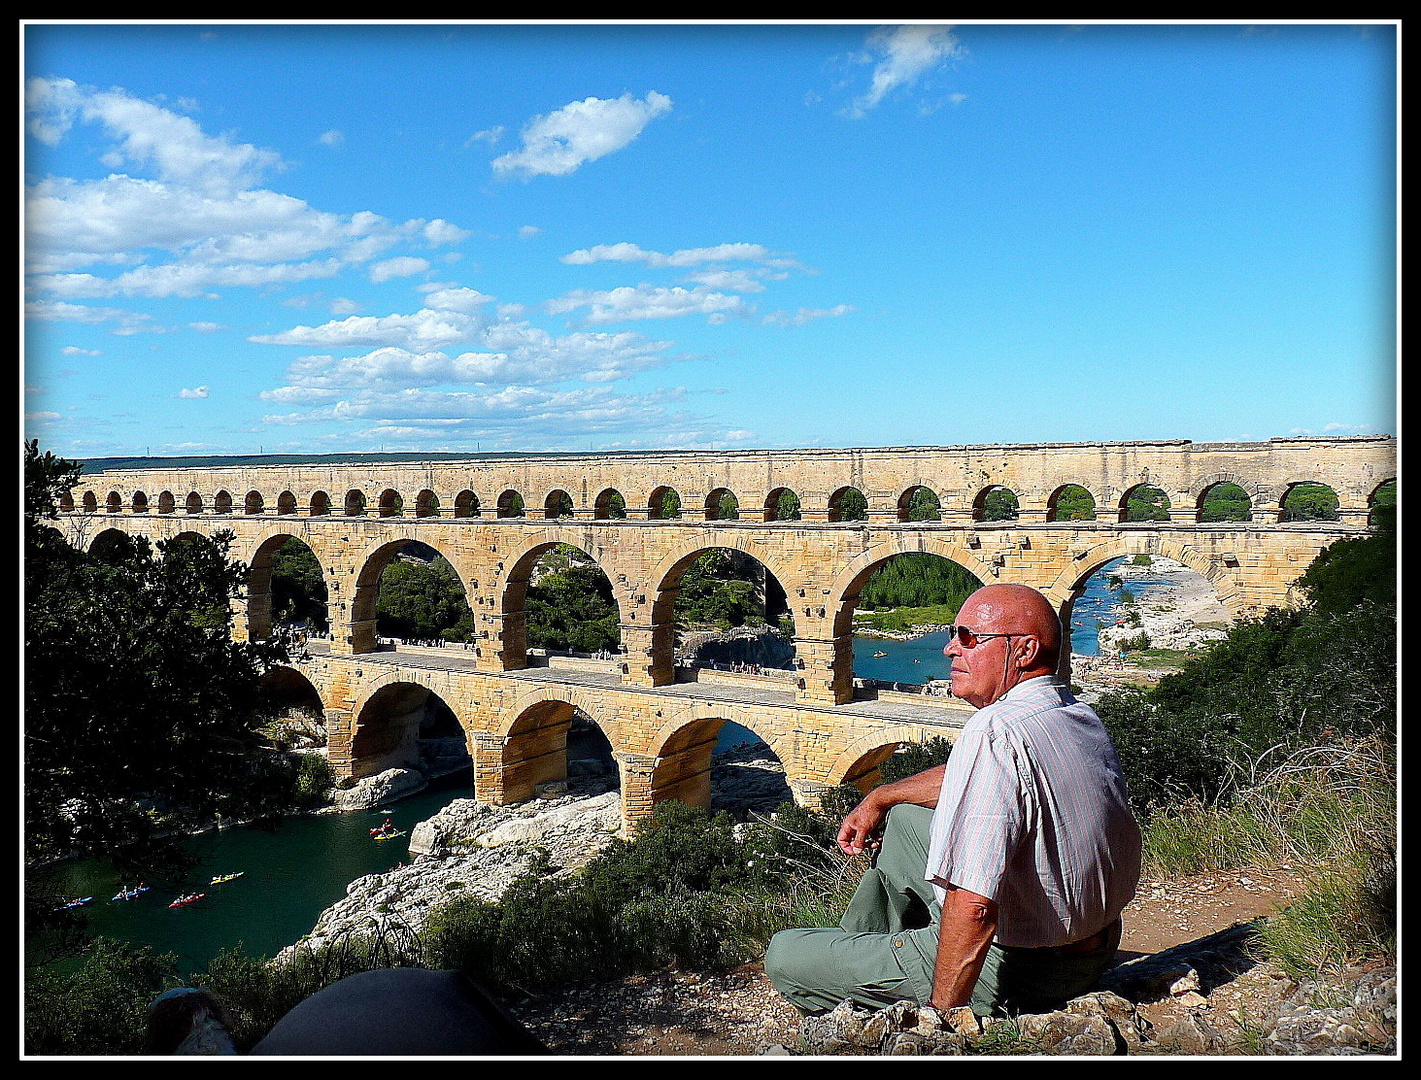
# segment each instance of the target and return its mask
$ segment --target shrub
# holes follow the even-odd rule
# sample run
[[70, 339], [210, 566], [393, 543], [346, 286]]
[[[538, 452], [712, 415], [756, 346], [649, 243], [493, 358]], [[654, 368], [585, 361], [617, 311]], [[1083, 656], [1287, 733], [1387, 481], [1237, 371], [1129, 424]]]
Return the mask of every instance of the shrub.
[[95, 938], [83, 955], [82, 967], [70, 973], [42, 970], [27, 972], [24, 1019], [26, 1053], [33, 1055], [100, 1055], [142, 1054], [148, 1006], [168, 985], [176, 985], [176, 956], [156, 953], [150, 946], [137, 947], [105, 938]]

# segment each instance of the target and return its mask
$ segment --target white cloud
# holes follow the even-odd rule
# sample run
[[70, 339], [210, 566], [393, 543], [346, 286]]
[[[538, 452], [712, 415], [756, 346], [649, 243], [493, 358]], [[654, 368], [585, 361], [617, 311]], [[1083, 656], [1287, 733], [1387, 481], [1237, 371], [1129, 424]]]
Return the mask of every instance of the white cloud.
[[599, 291], [578, 290], [547, 304], [549, 313], [559, 314], [585, 307], [590, 309], [584, 321], [594, 324], [628, 320], [676, 317], [691, 314], [705, 314], [710, 316], [747, 313], [750, 309], [743, 297], [718, 292], [702, 287], [690, 288], [637, 285]]
[[422, 258], [402, 256], [370, 265], [368, 272], [369, 279], [375, 283], [382, 283], [400, 277], [407, 277], [426, 272], [430, 267], [428, 261]]
[[794, 314], [782, 311], [778, 311], [765, 316], [763, 322], [770, 325], [797, 326], [825, 317], [839, 317], [857, 310], [853, 306], [840, 304], [828, 309], [813, 309], [800, 307]]
[[178, 392], [177, 397], [181, 399], [206, 399], [209, 395], [209, 387], [205, 385], [191, 389], [184, 388]]
[[203, 321], [190, 323], [189, 326], [193, 330], [204, 333], [217, 332], [227, 328], [219, 323]]
[[644, 99], [635, 99], [628, 93], [617, 99], [588, 98], [567, 105], [549, 114], [536, 117], [523, 128], [523, 147], [495, 159], [492, 164], [495, 174], [567, 175], [585, 163], [624, 148], [634, 140], [651, 120], [670, 111], [673, 101], [667, 96], [651, 90]]
[[747, 261], [777, 266], [793, 266], [795, 261], [773, 255], [764, 245], [745, 243], [729, 243], [708, 247], [683, 249], [667, 254], [642, 248], [635, 244], [623, 242], [610, 245], [596, 245], [589, 249], [580, 249], [562, 257], [562, 262], [573, 265], [585, 265], [604, 261], [627, 262], [641, 262], [652, 267], [688, 267], [714, 262]]
[[66, 356], [97, 356], [102, 355], [101, 351], [81, 348], [72, 346], [66, 346], [60, 350], [61, 355]]
[[523, 225], [518, 230], [518, 236], [522, 239], [530, 239], [543, 231], [538, 227], [530, 225]]
[[844, 115], [857, 118], [876, 107], [895, 90], [915, 84], [923, 75], [945, 61], [960, 55], [961, 46], [948, 25], [903, 25], [877, 29], [868, 39], [867, 61], [877, 59], [868, 91], [856, 99], [844, 111]]
[[318, 142], [325, 146], [333, 148], [337, 148], [343, 145], [344, 141], [344, 136], [342, 132], [333, 129], [322, 133], [318, 138]]

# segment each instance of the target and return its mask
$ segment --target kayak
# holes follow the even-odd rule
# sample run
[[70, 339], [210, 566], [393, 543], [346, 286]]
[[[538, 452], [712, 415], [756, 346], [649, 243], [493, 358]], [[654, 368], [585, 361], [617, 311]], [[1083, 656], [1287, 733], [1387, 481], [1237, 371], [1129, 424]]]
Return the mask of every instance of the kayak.
[[406, 831], [402, 830], [394, 831], [374, 836], [373, 839], [377, 840], [389, 840], [407, 835]]
[[130, 900], [149, 890], [150, 887], [143, 884], [141, 884], [130, 890], [121, 888], [119, 892], [112, 898], [115, 901], [123, 901]]
[[204, 893], [181, 895], [167, 906], [171, 909], [188, 905], [204, 898], [206, 894]]
[[231, 881], [243, 876], [244, 872], [238, 872], [220, 876], [215, 876], [211, 879], [210, 884], [215, 885]]
[[93, 896], [75, 899], [66, 902], [54, 910], [59, 911], [72, 909], [80, 907], [89, 903], [93, 900]]

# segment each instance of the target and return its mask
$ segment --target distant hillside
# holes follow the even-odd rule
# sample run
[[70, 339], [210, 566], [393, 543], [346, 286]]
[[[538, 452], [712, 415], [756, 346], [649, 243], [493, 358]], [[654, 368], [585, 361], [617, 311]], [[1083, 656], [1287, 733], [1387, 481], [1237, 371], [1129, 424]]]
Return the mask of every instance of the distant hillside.
[[414, 453], [385, 452], [379, 453], [303, 454], [282, 454], [164, 457], [111, 457], [78, 459], [86, 476], [110, 470], [119, 471], [148, 468], [208, 468], [271, 465], [339, 464], [356, 464], [366, 462], [400, 463], [457, 460], [492, 460], [538, 456], [569, 456], [564, 454], [542, 454], [523, 452]]

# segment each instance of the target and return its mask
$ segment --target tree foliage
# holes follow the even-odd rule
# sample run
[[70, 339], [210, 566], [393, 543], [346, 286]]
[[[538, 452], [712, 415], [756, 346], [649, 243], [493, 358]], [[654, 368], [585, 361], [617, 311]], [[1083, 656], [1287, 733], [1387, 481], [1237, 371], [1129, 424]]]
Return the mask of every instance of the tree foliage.
[[556, 568], [540, 574], [535, 584], [529, 586], [525, 606], [528, 645], [554, 651], [573, 650], [583, 652], [618, 649], [620, 642], [619, 610], [606, 574], [598, 567], [572, 548], [562, 551], [556, 549], [545, 557], [540, 567], [551, 566]]
[[144, 538], [108, 545], [102, 555], [79, 551], [43, 521], [52, 515], [45, 503], [73, 483], [74, 469], [26, 444], [27, 494], [38, 493], [26, 512], [24, 743], [25, 795], [25, 853], [27, 864], [70, 853], [112, 858], [119, 866], [143, 869], [170, 855], [175, 845], [159, 843], [160, 834], [214, 817], [262, 818], [291, 806], [297, 775], [295, 764], [266, 745], [260, 730], [277, 711], [261, 692], [261, 675], [287, 658], [284, 641], [236, 642], [231, 636], [232, 603], [244, 590], [248, 568], [228, 558], [232, 534], [160, 541], [155, 552]]
[[473, 617], [457, 572], [447, 559], [435, 553], [428, 559], [409, 557], [400, 552], [386, 567], [381, 576], [376, 610], [377, 632], [388, 636], [431, 640], [441, 638], [452, 641], [466, 641], [473, 633]]
[[928, 553], [913, 552], [893, 557], [874, 571], [860, 591], [859, 602], [861, 607], [871, 609], [949, 605], [956, 610], [982, 583], [963, 567], [942, 557]]

